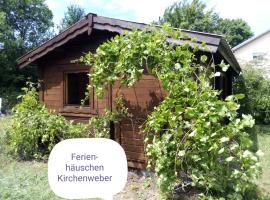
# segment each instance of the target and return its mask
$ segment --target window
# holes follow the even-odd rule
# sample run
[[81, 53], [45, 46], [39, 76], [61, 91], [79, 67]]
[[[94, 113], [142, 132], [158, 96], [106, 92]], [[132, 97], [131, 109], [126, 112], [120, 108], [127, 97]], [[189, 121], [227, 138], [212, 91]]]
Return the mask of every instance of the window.
[[257, 65], [262, 65], [264, 60], [264, 57], [266, 54], [262, 52], [255, 52], [257, 53], [253, 53], [253, 59]]
[[256, 59], [263, 59], [263, 58], [265, 54], [262, 52], [255, 52], [257, 53], [253, 53], [253, 57], [254, 61]]
[[[69, 73], [65, 73], [65, 105], [77, 105], [75, 106], [81, 105], [81, 100], [84, 100], [86, 96], [87, 87], [89, 83], [89, 78], [87, 74], [87, 72], [67, 72]], [[93, 102], [90, 102], [89, 98], [85, 101], [84, 105], [87, 106], [88, 106]]]

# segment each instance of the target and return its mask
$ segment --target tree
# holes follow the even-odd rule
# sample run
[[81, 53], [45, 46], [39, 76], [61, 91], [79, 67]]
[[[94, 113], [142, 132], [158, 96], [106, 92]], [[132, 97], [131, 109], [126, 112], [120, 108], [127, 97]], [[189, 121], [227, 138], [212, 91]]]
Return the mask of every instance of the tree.
[[163, 23], [166, 22], [170, 23], [173, 27], [184, 29], [194, 30], [198, 31], [213, 32], [213, 31], [216, 27], [214, 22], [219, 20], [219, 18], [215, 18], [215, 17], [212, 10], [206, 10], [206, 4], [205, 4], [199, 0], [194, 0], [190, 3], [186, 0], [183, 1], [177, 2], [172, 5], [166, 9], [162, 18], [160, 18], [159, 23]]
[[[4, 45], [4, 41], [6, 33], [10, 30], [9, 29], [6, 23], [5, 17], [5, 13], [0, 11], [0, 51], [3, 50]], [[0, 58], [1, 60], [1, 56]]]
[[52, 20], [53, 16], [51, 11], [45, 3], [45, 0], [24, 0], [20, 1], [14, 0], [0, 0], [0, 9], [1, 17], [0, 29], [2, 34], [0, 36], [0, 42], [4, 43], [4, 49], [0, 50], [0, 94], [3, 99], [4, 97], [4, 106], [7, 106], [6, 102], [15, 102], [20, 87], [24, 86], [27, 77], [31, 77], [35, 79], [36, 75], [35, 70], [29, 67], [19, 71], [15, 60], [29, 50], [39, 45], [46, 40], [49, 39], [52, 33], [50, 29], [53, 25]]
[[257, 124], [270, 124], [270, 82], [269, 78], [264, 76], [266, 71], [262, 68], [256, 64], [256, 61], [251, 61], [243, 64], [243, 73], [235, 80], [234, 85], [234, 92], [239, 93], [245, 94], [245, 98], [240, 101], [241, 105], [240, 113], [246, 114], [250, 112], [255, 119]]
[[64, 17], [61, 21], [59, 26], [58, 27], [58, 28], [60, 32], [64, 30], [75, 23], [81, 19], [85, 16], [85, 12], [84, 9], [77, 5], [71, 5], [67, 7], [67, 12], [65, 12]]
[[220, 19], [219, 25], [217, 30], [214, 31], [217, 33], [219, 33], [224, 35], [226, 39], [232, 47], [233, 47], [239, 44], [252, 36], [253, 36], [253, 34], [250, 27], [249, 26], [243, 19]]
[[6, 25], [5, 18], [5, 14], [4, 13], [0, 11], [0, 42], [1, 44], [3, 37], [2, 39], [3, 35], [3, 34], [5, 30], [5, 23]]
[[203, 2], [199, 0], [193, 0], [190, 2], [187, 0], [183, 0], [168, 7], [165, 11], [162, 18], [159, 19], [159, 24], [166, 22], [170, 23], [174, 27], [184, 29], [214, 33], [220, 34], [224, 35], [226, 39], [232, 47], [242, 42], [252, 36], [253, 34], [250, 27], [244, 20], [240, 19], [223, 19], [216, 13], [212, 9], [207, 11], [207, 5]]
[[9, 27], [11, 28], [12, 32], [8, 39], [16, 40], [20, 42], [25, 51], [32, 48], [37, 46], [49, 38], [51, 34], [50, 29], [53, 25], [52, 19], [53, 17], [51, 10], [49, 9], [44, 0], [25, 0], [21, 1], [13, 0], [0, 0], [0, 10], [5, 13], [6, 17], [6, 21]]

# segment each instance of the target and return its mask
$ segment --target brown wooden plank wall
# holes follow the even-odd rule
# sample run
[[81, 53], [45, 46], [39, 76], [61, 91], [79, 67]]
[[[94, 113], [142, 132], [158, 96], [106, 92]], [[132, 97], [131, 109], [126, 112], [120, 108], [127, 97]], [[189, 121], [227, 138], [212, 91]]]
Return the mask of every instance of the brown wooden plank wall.
[[146, 159], [144, 151], [144, 136], [140, 130], [140, 126], [144, 123], [146, 119], [146, 115], [153, 111], [154, 107], [160, 103], [166, 94], [162, 91], [162, 87], [159, 81], [150, 75], [143, 75], [142, 79], [132, 87], [130, 88], [121, 87], [119, 90], [119, 82], [115, 83], [112, 88], [112, 97], [113, 102], [117, 95], [121, 95], [124, 97], [125, 103], [129, 110], [133, 115], [132, 119], [124, 119], [116, 129], [116, 140], [121, 144], [125, 151], [127, 155], [129, 166], [137, 168], [146, 168]]
[[48, 108], [54, 110], [70, 119], [77, 121], [87, 121], [91, 116], [96, 115], [102, 115], [104, 108], [108, 108], [109, 104], [109, 95], [107, 92], [102, 100], [98, 100], [94, 94], [94, 104], [93, 108], [86, 107], [82, 108], [69, 106], [64, 106], [64, 76], [65, 72], [75, 71], [89, 71], [89, 67], [85, 66], [81, 64], [72, 64], [71, 61], [78, 58], [86, 53], [90, 51], [94, 52], [98, 46], [112, 36], [112, 34], [97, 31], [92, 33], [91, 38], [86, 34], [81, 35], [66, 45], [57, 48], [54, 52], [39, 60], [39, 67], [40, 77], [43, 86], [40, 94], [40, 98]]
[[96, 95], [94, 95], [94, 109], [87, 107], [80, 107], [68, 106], [64, 105], [64, 72], [72, 70], [84, 70], [88, 71], [88, 67], [68, 64], [66, 65], [54, 65], [46, 66], [46, 70], [44, 70], [43, 77], [43, 83], [42, 81], [43, 89], [43, 101], [46, 107], [72, 119], [76, 121], [84, 121], [90, 117], [94, 115], [102, 115], [104, 108], [108, 108], [108, 93], [106, 92], [103, 99], [97, 99]]

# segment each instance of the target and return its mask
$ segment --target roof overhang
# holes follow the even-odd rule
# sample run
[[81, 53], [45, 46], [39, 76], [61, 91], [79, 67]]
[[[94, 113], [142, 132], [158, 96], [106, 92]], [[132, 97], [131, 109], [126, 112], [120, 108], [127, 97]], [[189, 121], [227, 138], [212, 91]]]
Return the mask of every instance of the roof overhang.
[[[56, 48], [61, 46], [65, 44], [79, 35], [84, 33], [91, 34], [92, 30], [103, 30], [117, 33], [121, 33], [126, 30], [130, 31], [134, 29], [143, 29], [150, 25], [148, 24], [133, 22], [122, 20], [105, 17], [90, 13], [83, 18], [79, 21], [56, 36], [29, 52], [17, 59], [17, 62], [20, 68], [22, 68], [30, 64], [32, 64], [40, 58], [51, 52]], [[169, 41], [179, 45], [183, 44], [187, 39], [195, 38], [198, 44], [206, 43], [206, 47], [201, 50], [212, 53], [216, 53], [219, 52], [222, 56], [238, 74], [241, 70], [241, 69], [238, 63], [229, 46], [223, 37], [219, 35], [201, 32], [186, 30], [181, 31], [186, 34], [188, 38], [184, 40], [169, 40]]]
[[233, 50], [231, 51], [235, 52], [242, 48], [243, 47], [262, 37], [270, 32], [270, 30], [268, 30], [258, 35], [252, 37], [244, 41], [231, 49]]

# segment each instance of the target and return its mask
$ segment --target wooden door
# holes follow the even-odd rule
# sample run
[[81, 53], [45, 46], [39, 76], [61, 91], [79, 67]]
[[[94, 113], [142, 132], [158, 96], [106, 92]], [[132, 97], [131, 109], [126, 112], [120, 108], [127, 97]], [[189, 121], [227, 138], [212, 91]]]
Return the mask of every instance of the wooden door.
[[165, 95], [161, 88], [160, 82], [150, 75], [143, 75], [142, 79], [133, 87], [129, 88], [125, 88], [121, 87], [119, 90], [119, 83], [116, 83], [112, 88], [112, 101], [117, 96], [121, 95], [124, 97], [125, 103], [133, 117], [129, 119], [125, 119], [121, 121], [115, 129], [115, 134], [114, 139], [121, 144], [125, 151], [127, 156], [129, 166], [136, 168], [146, 168], [146, 157], [144, 151], [144, 136], [141, 129], [145, 122], [147, 115], [153, 111], [154, 107], [159, 104]]

